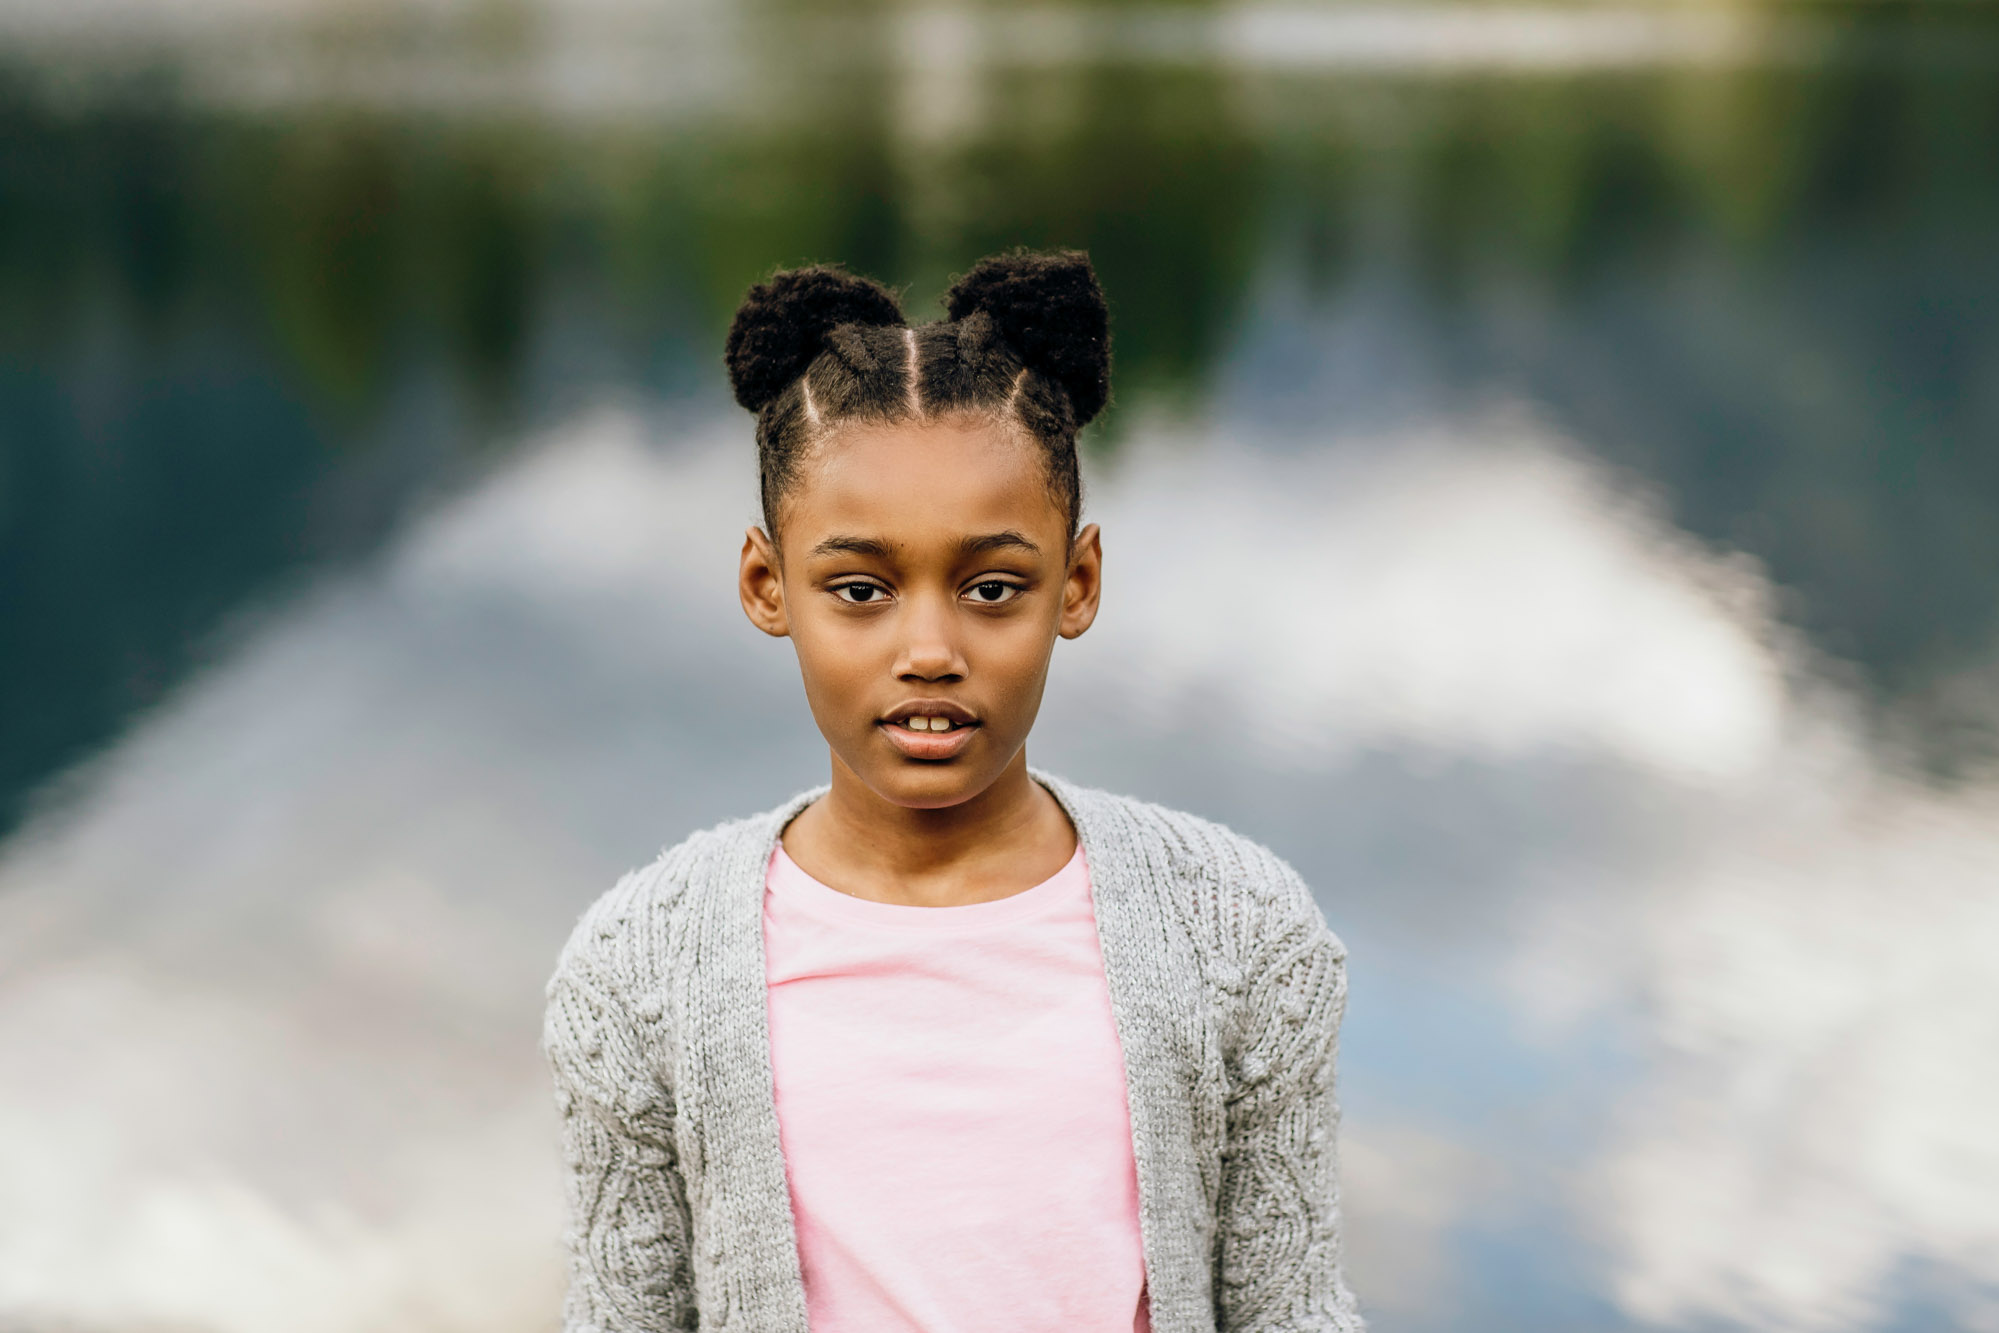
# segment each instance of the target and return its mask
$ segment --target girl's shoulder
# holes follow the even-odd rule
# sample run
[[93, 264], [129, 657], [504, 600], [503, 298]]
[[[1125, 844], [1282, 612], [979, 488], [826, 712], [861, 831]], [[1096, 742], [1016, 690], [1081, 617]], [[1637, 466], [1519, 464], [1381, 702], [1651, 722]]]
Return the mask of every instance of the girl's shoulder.
[[783, 824], [817, 793], [808, 791], [768, 811], [701, 829], [662, 851], [650, 863], [627, 872], [584, 910], [557, 960], [556, 980], [580, 971], [639, 985], [669, 965], [672, 957], [687, 941], [690, 914], [706, 890], [752, 876], [760, 880], [770, 844]]
[[1141, 799], [1072, 784], [1042, 772], [1036, 776], [1055, 793], [1080, 829], [1095, 872], [1101, 870], [1154, 886], [1169, 908], [1215, 947], [1232, 952], [1306, 934], [1343, 959], [1346, 949], [1328, 925], [1318, 902], [1297, 871], [1272, 849], [1216, 821]]

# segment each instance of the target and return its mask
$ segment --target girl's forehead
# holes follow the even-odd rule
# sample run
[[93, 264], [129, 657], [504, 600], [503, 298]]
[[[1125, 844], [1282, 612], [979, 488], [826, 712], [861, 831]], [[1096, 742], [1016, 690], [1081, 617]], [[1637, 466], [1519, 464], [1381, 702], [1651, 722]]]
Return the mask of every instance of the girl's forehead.
[[892, 528], [913, 534], [944, 529], [988, 531], [1025, 526], [1066, 528], [1067, 520], [1052, 492], [1041, 447], [1017, 428], [975, 421], [951, 420], [894, 425], [853, 425], [817, 444], [802, 460], [786, 500], [786, 527], [845, 529], [856, 524], [871, 524], [882, 530], [871, 535], [893, 537]]
[[829, 471], [856, 474], [879, 468], [982, 468], [1005, 472], [1039, 460], [1039, 447], [1020, 427], [1006, 420], [956, 415], [894, 424], [856, 422], [839, 427], [809, 450], [804, 461]]

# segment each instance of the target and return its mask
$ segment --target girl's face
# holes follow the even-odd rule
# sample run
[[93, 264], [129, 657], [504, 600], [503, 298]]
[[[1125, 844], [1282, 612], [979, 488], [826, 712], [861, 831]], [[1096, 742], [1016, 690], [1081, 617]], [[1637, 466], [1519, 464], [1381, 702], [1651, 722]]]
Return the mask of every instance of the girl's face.
[[759, 629], [794, 641], [809, 705], [835, 759], [882, 799], [908, 808], [942, 808], [984, 792], [1020, 753], [1038, 710], [1055, 638], [1080, 636], [1093, 621], [1099, 597], [1100, 545], [1095, 524], [1069, 542], [1066, 518], [1049, 490], [1040, 445], [1010, 428], [946, 419], [925, 424], [847, 427], [805, 457], [779, 514], [782, 561], [761, 528], [749, 529], [742, 556], [740, 591], [744, 609]]

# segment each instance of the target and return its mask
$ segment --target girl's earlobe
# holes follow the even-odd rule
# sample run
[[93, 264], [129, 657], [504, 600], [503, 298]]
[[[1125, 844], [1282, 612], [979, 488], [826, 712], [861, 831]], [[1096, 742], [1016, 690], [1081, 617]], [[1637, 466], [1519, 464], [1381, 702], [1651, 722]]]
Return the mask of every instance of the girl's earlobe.
[[774, 637], [788, 637], [788, 617], [785, 606], [778, 556], [773, 542], [760, 527], [753, 525], [747, 528], [739, 566], [739, 597], [746, 615], [757, 628]]

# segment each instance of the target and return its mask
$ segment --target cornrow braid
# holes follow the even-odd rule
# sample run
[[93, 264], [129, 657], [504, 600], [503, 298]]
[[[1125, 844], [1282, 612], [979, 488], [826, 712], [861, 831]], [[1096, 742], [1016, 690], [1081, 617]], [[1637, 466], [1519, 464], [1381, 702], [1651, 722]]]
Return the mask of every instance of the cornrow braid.
[[879, 284], [829, 264], [784, 271], [748, 290], [726, 340], [726, 360], [737, 402], [756, 414], [761, 496], [765, 527], [775, 537], [779, 507], [807, 448], [849, 423], [893, 424], [960, 413], [982, 414], [1016, 423], [1044, 449], [1050, 489], [1074, 536], [1080, 522], [1081, 488], [1076, 433], [1105, 407], [1109, 391], [1109, 333], [1106, 300], [1086, 254], [1080, 251], [1020, 252], [982, 259], [945, 295], [946, 320], [911, 327], [894, 295]]

